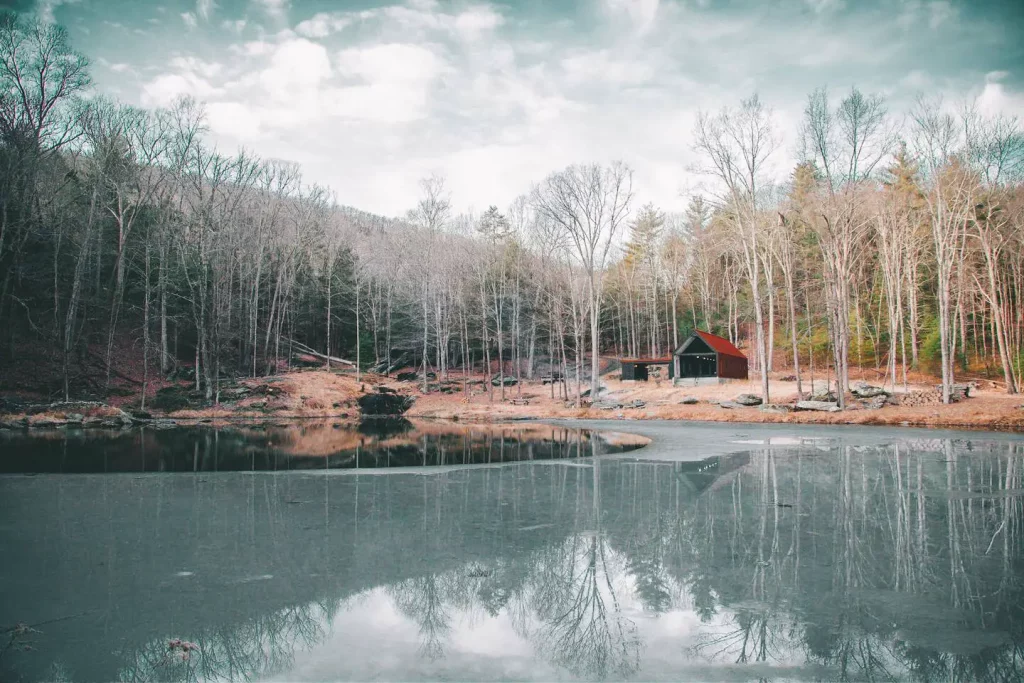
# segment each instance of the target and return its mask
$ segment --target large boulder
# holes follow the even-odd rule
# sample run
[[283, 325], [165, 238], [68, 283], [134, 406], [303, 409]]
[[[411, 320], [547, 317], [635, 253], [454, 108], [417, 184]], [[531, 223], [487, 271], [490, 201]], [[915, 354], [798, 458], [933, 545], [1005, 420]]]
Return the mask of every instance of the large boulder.
[[723, 401], [718, 404], [720, 408], [730, 409], [734, 409], [746, 407], [742, 404], [738, 403], [734, 401]]
[[850, 390], [852, 395], [857, 398], [864, 399], [874, 398], [880, 396], [887, 396], [888, 392], [881, 387], [873, 386], [863, 382], [857, 382], [852, 385]]
[[734, 399], [734, 402], [742, 406], [757, 406], [763, 404], [763, 399], [759, 396], [751, 394], [741, 394]]
[[699, 403], [699, 400], [695, 397], [689, 396], [684, 398], [678, 403], [685, 405], [694, 405]]
[[837, 403], [829, 401], [805, 400], [803, 401], [798, 401], [793, 408], [798, 411], [815, 411], [836, 412], [840, 410]]
[[411, 407], [415, 400], [413, 397], [394, 393], [379, 392], [364, 394], [357, 399], [363, 415], [402, 415]]

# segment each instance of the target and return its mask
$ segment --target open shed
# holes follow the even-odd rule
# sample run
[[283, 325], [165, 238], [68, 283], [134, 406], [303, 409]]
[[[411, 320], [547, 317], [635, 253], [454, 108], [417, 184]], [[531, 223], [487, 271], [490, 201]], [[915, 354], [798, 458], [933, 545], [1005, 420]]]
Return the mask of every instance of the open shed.
[[673, 376], [677, 379], [725, 378], [730, 379], [748, 379], [748, 361], [745, 355], [728, 340], [708, 332], [698, 330], [673, 352]]
[[648, 381], [650, 373], [650, 366], [665, 366], [667, 370], [667, 375], [669, 379], [673, 378], [673, 360], [670, 356], [663, 358], [624, 358], [620, 359], [622, 371], [621, 379], [627, 381], [633, 380], [638, 381]]

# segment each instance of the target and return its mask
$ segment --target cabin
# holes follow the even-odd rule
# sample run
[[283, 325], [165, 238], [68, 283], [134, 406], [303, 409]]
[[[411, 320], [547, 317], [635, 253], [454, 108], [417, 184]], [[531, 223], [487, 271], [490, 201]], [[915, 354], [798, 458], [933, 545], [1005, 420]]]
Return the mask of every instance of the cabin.
[[711, 381], [718, 379], [748, 379], [748, 361], [745, 355], [728, 340], [708, 332], [698, 330], [673, 352], [672, 375], [676, 384], [684, 380], [694, 380], [694, 383], [702, 383], [701, 380]]
[[673, 378], [673, 360], [670, 356], [663, 358], [619, 358], [622, 370], [621, 379], [625, 381], [648, 381], [650, 374], [650, 368], [653, 366], [657, 367], [664, 366], [669, 380]]

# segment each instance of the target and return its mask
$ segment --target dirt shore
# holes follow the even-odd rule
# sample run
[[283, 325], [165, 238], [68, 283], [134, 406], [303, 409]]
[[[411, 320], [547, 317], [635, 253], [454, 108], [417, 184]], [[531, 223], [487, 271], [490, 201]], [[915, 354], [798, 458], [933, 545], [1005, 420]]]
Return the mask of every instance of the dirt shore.
[[[808, 412], [787, 410], [798, 398], [796, 382], [773, 378], [768, 391], [775, 411], [752, 407], [724, 408], [717, 404], [745, 393], [760, 395], [759, 382], [739, 381], [703, 386], [674, 386], [668, 382], [622, 382], [609, 375], [602, 377], [603, 391], [596, 406], [579, 407], [551, 392], [553, 388], [538, 381], [523, 381], [521, 386], [506, 386], [504, 400], [498, 387], [489, 393], [480, 377], [471, 378], [467, 395], [462, 379], [457, 376], [439, 384], [433, 379], [426, 394], [419, 383], [366, 374], [358, 380], [349, 373], [304, 370], [266, 378], [240, 380], [222, 394], [220, 404], [203, 407], [189, 406], [165, 412], [151, 406], [141, 419], [160, 418], [186, 423], [321, 418], [357, 420], [360, 416], [358, 398], [381, 387], [416, 398], [406, 417], [485, 422], [503, 422], [526, 419], [672, 420], [690, 421], [921, 426], [1016, 431], [1024, 432], [1024, 397], [1005, 394], [992, 384], [983, 381], [967, 400], [950, 405], [889, 405], [873, 410], [851, 401], [851, 408], [838, 412]], [[0, 427], [49, 426], [84, 422], [98, 425], [140, 414], [132, 410], [84, 408], [71, 405], [4, 416], [0, 421]], [[905, 389], [898, 386], [894, 398], [909, 403], [935, 388], [933, 379], [923, 376]], [[824, 382], [819, 378], [816, 387], [823, 388]]]
[[[499, 390], [495, 389], [493, 399], [480, 387], [468, 399], [461, 393], [448, 395], [437, 393], [419, 395], [408, 415], [417, 417], [485, 421], [535, 418], [562, 418], [616, 420], [677, 420], [768, 423], [850, 424], [903, 426], [923, 426], [1024, 431], [1024, 398], [984, 387], [972, 392], [970, 399], [950, 405], [890, 405], [877, 409], [867, 409], [858, 405], [841, 412], [773, 412], [756, 407], [722, 408], [716, 402], [731, 400], [744, 393], [761, 394], [759, 384], [751, 381], [735, 381], [720, 385], [676, 387], [667, 382], [657, 383], [624, 382], [602, 377], [608, 392], [601, 395], [602, 402], [628, 404], [641, 400], [645, 406], [602, 409], [593, 407], [577, 408], [558, 398], [551, 399], [550, 386], [543, 386], [538, 382], [524, 382], [524, 387], [506, 387], [506, 399], [501, 401]], [[796, 382], [772, 379], [769, 390], [772, 405], [790, 405], [798, 400]], [[935, 385], [920, 383], [907, 386], [907, 393], [917, 394], [933, 390]], [[696, 404], [682, 404], [683, 399], [697, 399]], [[897, 388], [897, 400], [904, 392], [902, 386]], [[520, 397], [529, 402], [521, 405]]]

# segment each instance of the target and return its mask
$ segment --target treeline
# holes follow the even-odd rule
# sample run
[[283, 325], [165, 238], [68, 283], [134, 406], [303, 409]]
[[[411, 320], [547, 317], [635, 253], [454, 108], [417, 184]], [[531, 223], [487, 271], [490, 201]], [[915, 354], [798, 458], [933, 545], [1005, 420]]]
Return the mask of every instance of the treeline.
[[493, 206], [479, 215], [455, 214], [442, 177], [423, 179], [421, 200], [402, 219], [387, 219], [337, 205], [329, 189], [305, 182], [295, 165], [260, 159], [245, 151], [226, 156], [206, 142], [202, 107], [187, 98], [164, 110], [143, 110], [91, 95], [87, 60], [72, 49], [62, 28], [7, 15], [0, 22], [0, 227], [0, 374], [33, 362], [40, 389], [65, 397], [101, 394], [128, 377], [142, 394], [155, 378], [185, 367], [208, 399], [217, 400], [222, 377], [276, 373], [302, 355], [384, 371], [411, 366], [446, 377], [486, 369], [503, 377], [494, 392], [506, 393], [504, 376], [560, 375], [559, 392], [579, 399], [586, 380], [596, 389], [599, 353], [665, 356], [696, 326], [749, 344], [767, 396], [767, 375], [781, 360], [799, 378], [828, 371], [845, 390], [850, 363], [885, 368], [887, 383], [905, 383], [910, 369], [937, 370], [948, 393], [956, 370], [996, 372], [1014, 393], [1024, 371], [1024, 324], [1019, 313], [1024, 292], [1023, 139], [1016, 120], [984, 117], [968, 108], [957, 113], [923, 100], [899, 127], [880, 99], [854, 91], [835, 103], [822, 90], [811, 95], [801, 132], [802, 160], [788, 179], [770, 174], [779, 139], [770, 112], [757, 98], [700, 118], [694, 132], [696, 169], [708, 175], [709, 191], [693, 198], [685, 215], [666, 215], [653, 206], [634, 207], [632, 172], [625, 164], [573, 166], [549, 176], [503, 211]]

